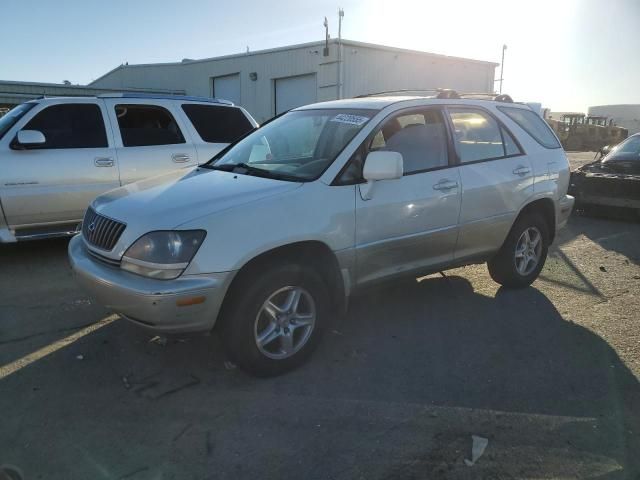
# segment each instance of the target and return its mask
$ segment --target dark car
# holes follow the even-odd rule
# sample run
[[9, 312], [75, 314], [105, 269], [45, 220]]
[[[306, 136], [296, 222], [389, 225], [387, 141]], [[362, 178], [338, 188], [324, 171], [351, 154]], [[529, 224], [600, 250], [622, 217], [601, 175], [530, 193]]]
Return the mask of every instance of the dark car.
[[584, 207], [593, 205], [630, 208], [640, 211], [640, 132], [630, 137], [609, 151], [605, 150], [599, 159], [583, 166], [572, 172], [569, 190], [569, 194], [576, 198], [576, 205]]

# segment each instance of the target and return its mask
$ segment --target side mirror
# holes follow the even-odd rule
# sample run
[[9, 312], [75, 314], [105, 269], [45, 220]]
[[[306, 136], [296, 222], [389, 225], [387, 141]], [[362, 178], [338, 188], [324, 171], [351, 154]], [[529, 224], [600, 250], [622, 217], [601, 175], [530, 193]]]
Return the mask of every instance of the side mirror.
[[375, 182], [382, 180], [400, 179], [403, 175], [403, 158], [401, 153], [390, 151], [377, 151], [369, 153], [365, 160], [363, 171], [363, 176], [367, 183], [360, 186], [360, 192], [363, 200], [368, 200], [372, 198]]
[[365, 161], [363, 171], [363, 176], [365, 180], [370, 181], [397, 179], [403, 177], [403, 158], [401, 153], [390, 151], [376, 151], [368, 154]]
[[37, 130], [20, 130], [17, 134], [16, 140], [14, 142], [15, 146], [19, 148], [27, 148], [44, 144], [47, 141], [43, 133]]
[[600, 152], [601, 156], [605, 156], [606, 155], [611, 151], [611, 147], [610, 145], [606, 145], [600, 149]]

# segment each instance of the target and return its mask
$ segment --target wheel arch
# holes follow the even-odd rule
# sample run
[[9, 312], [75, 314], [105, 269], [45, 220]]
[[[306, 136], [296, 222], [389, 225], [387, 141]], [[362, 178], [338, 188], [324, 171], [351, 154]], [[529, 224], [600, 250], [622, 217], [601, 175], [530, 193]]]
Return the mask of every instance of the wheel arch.
[[514, 222], [523, 216], [529, 213], [540, 213], [546, 221], [548, 226], [550, 238], [549, 239], [550, 245], [554, 240], [556, 232], [556, 219], [555, 204], [552, 198], [544, 197], [531, 201], [523, 206], [517, 216]]
[[306, 240], [291, 243], [272, 248], [258, 254], [249, 260], [240, 268], [229, 286], [222, 307], [223, 311], [226, 304], [230, 303], [233, 296], [239, 292], [239, 286], [249, 281], [253, 275], [271, 266], [286, 263], [294, 263], [310, 267], [318, 271], [325, 282], [330, 293], [332, 305], [336, 311], [341, 312], [346, 311], [347, 301], [346, 290], [337, 257], [326, 243], [316, 240]]

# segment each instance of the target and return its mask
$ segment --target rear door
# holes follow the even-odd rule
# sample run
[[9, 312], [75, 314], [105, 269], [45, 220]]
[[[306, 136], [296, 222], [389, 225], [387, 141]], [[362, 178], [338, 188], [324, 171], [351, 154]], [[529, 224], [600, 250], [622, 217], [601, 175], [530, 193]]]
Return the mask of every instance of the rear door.
[[448, 107], [448, 112], [454, 134], [454, 141], [460, 165], [459, 169], [462, 186], [462, 200], [459, 225], [459, 235], [454, 258], [460, 259], [482, 255], [497, 250], [504, 240], [519, 210], [533, 194], [534, 179], [530, 160], [509, 130], [487, 111], [477, 107]]
[[233, 106], [223, 105], [181, 102], [180, 107], [197, 151], [198, 164], [205, 163], [221, 150], [253, 129], [257, 124], [240, 108]]
[[[2, 181], [0, 185], [0, 196], [7, 221], [14, 228], [29, 227], [37, 225], [75, 223], [81, 220], [88, 205], [96, 196], [120, 185], [113, 141], [107, 134], [108, 119], [98, 100], [86, 99], [75, 99], [70, 101], [53, 104], [38, 105], [17, 124], [12, 134], [5, 136], [0, 144], [0, 166]], [[23, 149], [15, 144], [16, 132], [21, 129], [37, 130], [43, 133], [47, 141], [43, 144]]]
[[197, 165], [197, 156], [195, 147], [183, 119], [174, 108], [174, 102], [159, 100], [150, 103], [148, 99], [122, 98], [105, 98], [104, 100], [113, 128], [117, 155], [120, 168], [120, 178], [123, 185], [149, 177]]

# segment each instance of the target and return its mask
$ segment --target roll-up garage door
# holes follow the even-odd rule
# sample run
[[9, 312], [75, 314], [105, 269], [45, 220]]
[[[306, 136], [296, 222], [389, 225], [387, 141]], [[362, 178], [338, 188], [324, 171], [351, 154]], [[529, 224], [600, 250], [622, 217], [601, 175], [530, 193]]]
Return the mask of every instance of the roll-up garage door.
[[213, 78], [213, 97], [231, 101], [237, 105], [241, 105], [241, 96], [240, 75], [236, 74], [223, 76]]
[[275, 79], [275, 113], [278, 114], [296, 107], [316, 102], [317, 96], [316, 74], [310, 74], [297, 76]]

